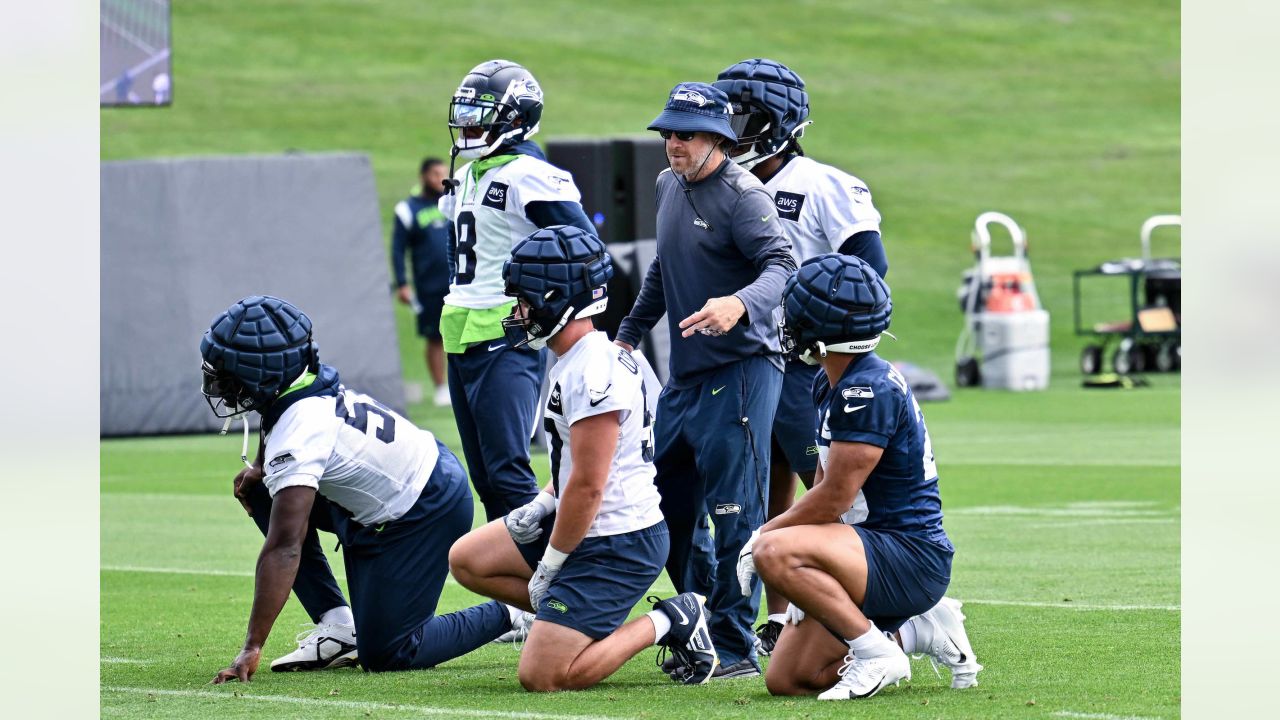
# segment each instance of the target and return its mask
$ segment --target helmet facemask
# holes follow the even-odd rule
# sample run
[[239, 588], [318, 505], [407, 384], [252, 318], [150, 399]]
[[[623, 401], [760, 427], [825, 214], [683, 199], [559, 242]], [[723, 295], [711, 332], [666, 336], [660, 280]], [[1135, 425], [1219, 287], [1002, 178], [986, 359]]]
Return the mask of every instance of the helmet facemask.
[[795, 141], [803, 136], [804, 130], [812, 121], [807, 121], [799, 124], [786, 136], [778, 138], [773, 116], [767, 109], [753, 103], [732, 102], [731, 107], [730, 125], [738, 137], [738, 142], [730, 152], [733, 161], [748, 170], [764, 161], [798, 145]]
[[607, 305], [607, 294], [604, 287], [596, 288], [575, 298], [565, 299], [557, 289], [549, 290], [542, 296], [522, 292], [518, 287], [508, 286], [504, 294], [518, 298], [511, 314], [502, 320], [503, 328], [523, 330], [525, 338], [514, 343], [513, 347], [528, 346], [536, 351], [546, 347], [548, 341], [563, 329], [570, 320], [589, 317], [603, 312]]
[[[458, 88], [450, 102], [448, 123], [453, 144], [453, 156], [467, 160], [476, 160], [491, 154], [503, 146], [518, 143], [533, 136], [539, 129], [539, 123], [528, 126], [524, 125], [512, 91], [528, 93], [527, 85], [521, 85], [517, 82], [518, 87], [508, 89], [506, 94], [500, 99], [485, 91], [477, 97], [475, 88], [464, 85]], [[469, 128], [483, 131], [478, 137], [467, 137]]]
[[254, 393], [233, 374], [223, 369], [215, 368], [206, 360], [202, 365], [203, 378], [201, 391], [215, 416], [221, 419], [230, 419], [261, 408], [268, 404], [261, 396]]

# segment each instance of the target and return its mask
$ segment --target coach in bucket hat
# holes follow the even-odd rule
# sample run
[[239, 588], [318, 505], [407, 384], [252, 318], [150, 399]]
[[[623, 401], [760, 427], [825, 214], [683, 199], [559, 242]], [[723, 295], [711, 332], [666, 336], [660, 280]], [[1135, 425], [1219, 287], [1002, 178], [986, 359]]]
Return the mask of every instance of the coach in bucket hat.
[[717, 134], [736, 144], [737, 138], [729, 123], [730, 112], [727, 94], [709, 84], [697, 82], [687, 82], [676, 85], [671, 92], [665, 108], [647, 129], [663, 132], [705, 132]]
[[[711, 617], [709, 630], [721, 666], [712, 671], [712, 678], [741, 678], [761, 675], [752, 627], [759, 611], [760, 582], [752, 577], [745, 597], [735, 575], [739, 551], [765, 521], [772, 427], [783, 381], [783, 361], [776, 312], [779, 296], [796, 265], [773, 198], [761, 181], [727, 155], [738, 139], [731, 126], [726, 93], [708, 84], [691, 82], [675, 85], [662, 112], [648, 127], [661, 133], [669, 166], [655, 178], [656, 250], [633, 306], [616, 333], [614, 341], [630, 352], [665, 314], [670, 338], [669, 381], [657, 401], [652, 462], [670, 542], [666, 571], [679, 590], [705, 594]], [[678, 656], [662, 667], [675, 678], [702, 677], [699, 665]]]

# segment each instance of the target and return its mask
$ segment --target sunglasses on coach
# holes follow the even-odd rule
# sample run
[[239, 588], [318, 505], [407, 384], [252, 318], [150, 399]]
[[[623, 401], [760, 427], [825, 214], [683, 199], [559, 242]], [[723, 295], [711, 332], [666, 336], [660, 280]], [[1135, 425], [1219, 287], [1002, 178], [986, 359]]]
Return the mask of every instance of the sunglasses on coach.
[[670, 139], [674, 135], [679, 140], [683, 142], [688, 142], [693, 140], [695, 136], [695, 132], [673, 132], [672, 130], [659, 130], [660, 137], [665, 140]]

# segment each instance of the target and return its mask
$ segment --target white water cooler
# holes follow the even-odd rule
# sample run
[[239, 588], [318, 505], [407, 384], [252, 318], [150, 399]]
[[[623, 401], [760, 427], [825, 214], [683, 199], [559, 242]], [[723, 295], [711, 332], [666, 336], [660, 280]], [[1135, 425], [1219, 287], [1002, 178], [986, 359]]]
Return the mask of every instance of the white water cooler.
[[1049, 346], [1049, 313], [1042, 309], [1014, 312], [984, 312], [979, 324], [983, 357], [981, 383], [984, 388], [1016, 390], [1042, 390], [1048, 388], [1050, 367]]
[[[956, 349], [956, 379], [958, 385], [1019, 391], [1042, 390], [1048, 387], [1050, 372], [1049, 337], [1049, 314], [1040, 303], [1027, 255], [1026, 233], [1009, 216], [996, 212], [985, 212], [976, 219], [973, 235], [973, 250], [977, 264], [966, 273], [958, 294], [966, 318]], [[992, 256], [989, 225], [1001, 225], [1008, 231], [1015, 252], [1009, 256]]]

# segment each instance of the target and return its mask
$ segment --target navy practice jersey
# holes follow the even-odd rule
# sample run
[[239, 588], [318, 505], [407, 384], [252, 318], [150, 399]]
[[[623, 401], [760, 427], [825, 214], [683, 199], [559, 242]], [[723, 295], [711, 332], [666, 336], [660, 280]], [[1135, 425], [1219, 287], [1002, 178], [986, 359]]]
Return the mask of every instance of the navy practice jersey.
[[946, 542], [938, 486], [938, 475], [930, 440], [921, 410], [901, 373], [874, 353], [868, 353], [849, 365], [837, 386], [832, 389], [824, 372], [815, 377], [814, 397], [819, 419], [818, 437], [819, 455], [825, 474], [831, 442], [836, 441], [865, 443], [883, 448], [885, 452], [861, 488], [866, 502], [866, 517], [856, 524], [866, 528], [926, 533], [932, 539]]

